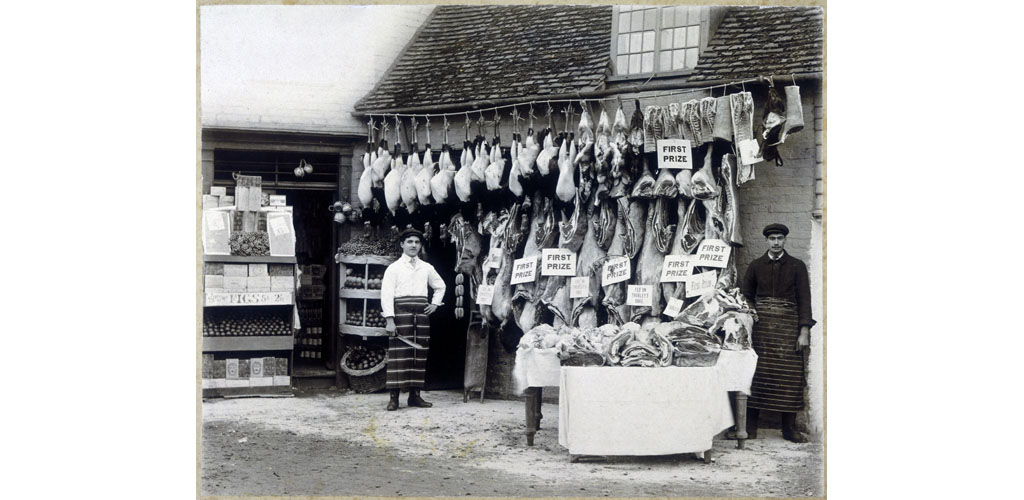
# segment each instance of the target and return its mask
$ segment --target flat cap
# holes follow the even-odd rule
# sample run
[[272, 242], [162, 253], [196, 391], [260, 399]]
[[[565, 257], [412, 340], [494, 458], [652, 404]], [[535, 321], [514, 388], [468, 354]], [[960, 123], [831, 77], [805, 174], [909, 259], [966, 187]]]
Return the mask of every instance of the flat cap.
[[780, 233], [784, 236], [788, 235], [789, 231], [788, 227], [782, 224], [777, 223], [773, 223], [766, 226], [763, 231], [763, 235], [766, 237], [774, 233]]
[[399, 242], [404, 242], [408, 237], [413, 236], [418, 237], [421, 243], [425, 241], [424, 234], [420, 231], [414, 228], [407, 228], [400, 233]]

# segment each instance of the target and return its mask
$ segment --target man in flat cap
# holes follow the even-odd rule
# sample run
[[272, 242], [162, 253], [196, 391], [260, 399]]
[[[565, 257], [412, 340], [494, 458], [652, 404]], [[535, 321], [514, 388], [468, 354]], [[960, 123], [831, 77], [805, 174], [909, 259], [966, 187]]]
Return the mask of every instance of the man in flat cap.
[[[422, 260], [421, 252], [424, 236], [420, 231], [410, 228], [402, 232], [399, 241], [404, 254], [385, 270], [381, 287], [381, 307], [389, 339], [386, 388], [390, 391], [390, 400], [387, 406], [388, 411], [398, 410], [401, 389], [409, 389], [408, 405], [429, 408], [432, 404], [423, 400], [419, 393], [425, 384], [425, 373], [430, 337], [429, 316], [441, 306], [446, 288], [444, 281], [431, 264]], [[428, 286], [434, 290], [432, 300], [428, 302]], [[403, 338], [422, 347], [415, 347], [402, 340]]]
[[773, 223], [763, 229], [768, 248], [767, 252], [750, 264], [740, 285], [742, 294], [755, 306], [759, 320], [754, 326], [752, 344], [759, 358], [748, 401], [747, 432], [749, 438], [756, 438], [760, 410], [781, 411], [784, 438], [794, 442], [806, 442], [806, 438], [796, 429], [796, 412], [804, 409], [805, 363], [804, 352], [809, 346], [809, 330], [816, 322], [811, 316], [811, 302], [808, 272], [805, 264], [787, 253], [784, 247], [789, 230], [785, 225]]

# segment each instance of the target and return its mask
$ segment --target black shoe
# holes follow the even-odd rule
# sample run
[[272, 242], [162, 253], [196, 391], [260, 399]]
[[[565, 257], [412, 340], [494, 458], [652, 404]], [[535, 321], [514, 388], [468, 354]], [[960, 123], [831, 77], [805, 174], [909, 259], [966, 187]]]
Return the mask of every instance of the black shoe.
[[782, 414], [782, 426], [783, 436], [785, 439], [795, 443], [805, 443], [809, 441], [807, 439], [802, 433], [797, 430], [796, 417], [796, 413], [790, 412]]
[[416, 407], [429, 408], [433, 406], [432, 404], [422, 399], [419, 394], [419, 390], [411, 390], [408, 400], [408, 405], [411, 407], [415, 406]]
[[390, 400], [387, 406], [387, 411], [396, 411], [399, 407], [399, 390], [391, 390], [390, 395]]

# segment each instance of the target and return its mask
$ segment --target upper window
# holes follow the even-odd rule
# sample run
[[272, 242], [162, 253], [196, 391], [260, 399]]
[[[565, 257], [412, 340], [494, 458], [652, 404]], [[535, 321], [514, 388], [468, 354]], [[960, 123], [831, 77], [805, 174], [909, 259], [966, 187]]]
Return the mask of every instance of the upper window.
[[613, 40], [612, 47], [615, 75], [640, 75], [691, 70], [696, 66], [700, 51], [706, 44], [708, 20], [708, 7], [694, 6], [619, 6], [614, 10], [613, 23]]

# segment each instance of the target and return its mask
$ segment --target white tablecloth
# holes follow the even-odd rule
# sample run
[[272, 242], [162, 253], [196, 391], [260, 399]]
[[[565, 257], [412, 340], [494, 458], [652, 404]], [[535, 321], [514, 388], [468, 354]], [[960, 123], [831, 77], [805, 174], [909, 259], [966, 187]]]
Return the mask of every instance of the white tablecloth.
[[750, 395], [750, 388], [756, 368], [758, 356], [753, 350], [734, 351], [728, 350], [722, 350], [716, 363], [715, 367], [719, 372], [727, 391], [738, 391]]
[[655, 455], [700, 452], [712, 449], [713, 436], [734, 424], [724, 379], [716, 367], [562, 367], [559, 402], [559, 444], [568, 449], [570, 454], [591, 455]]

